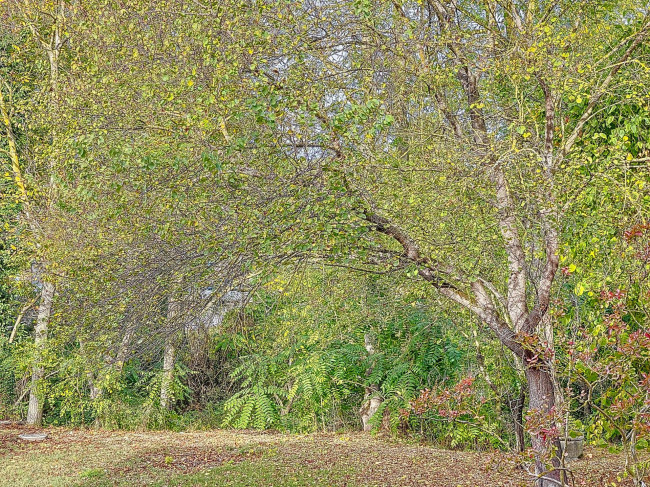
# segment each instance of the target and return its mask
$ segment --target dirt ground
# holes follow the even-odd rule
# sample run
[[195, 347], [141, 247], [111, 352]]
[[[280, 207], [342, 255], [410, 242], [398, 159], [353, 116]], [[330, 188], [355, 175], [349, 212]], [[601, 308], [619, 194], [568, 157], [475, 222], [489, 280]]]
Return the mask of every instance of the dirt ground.
[[[42, 442], [30, 442], [18, 439], [19, 434], [35, 430], [16, 424], [0, 425], [0, 487], [52, 486], [175, 485], [179, 486], [220, 485], [263, 487], [296, 486], [425, 486], [448, 487], [501, 486], [531, 486], [530, 478], [516, 457], [498, 452], [466, 452], [452, 451], [360, 434], [334, 434], [288, 435], [262, 432], [220, 430], [192, 432], [132, 432], [83, 429], [47, 428], [48, 437]], [[623, 457], [605, 449], [587, 448], [583, 458], [571, 464], [576, 487], [631, 486], [630, 480], [620, 479], [623, 468]]]

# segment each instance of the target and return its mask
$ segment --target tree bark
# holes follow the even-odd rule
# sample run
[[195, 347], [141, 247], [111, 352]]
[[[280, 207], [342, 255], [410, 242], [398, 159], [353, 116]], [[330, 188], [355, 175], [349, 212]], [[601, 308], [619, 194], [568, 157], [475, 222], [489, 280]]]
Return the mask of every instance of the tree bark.
[[173, 400], [173, 395], [171, 391], [171, 387], [173, 383], [176, 354], [176, 342], [174, 334], [170, 334], [165, 340], [163, 364], [163, 371], [160, 395], [160, 404], [163, 409], [169, 409]]
[[174, 378], [174, 371], [176, 360], [176, 352], [178, 332], [176, 328], [180, 309], [180, 305], [177, 300], [170, 298], [168, 303], [167, 318], [167, 331], [164, 344], [163, 367], [160, 395], [160, 404], [163, 409], [169, 409], [173, 401], [173, 394], [171, 390]]
[[526, 393], [525, 395], [525, 390], [522, 386], [520, 393], [511, 405], [511, 411], [516, 443], [515, 444], [515, 450], [522, 453], [525, 449], [525, 440], [523, 420], [523, 414], [525, 403]]
[[[536, 411], [542, 414], [550, 414], [555, 406], [555, 387], [552, 373], [540, 366], [535, 365], [527, 367], [525, 372], [529, 391], [529, 411]], [[536, 454], [535, 461], [535, 472], [539, 479], [537, 483], [538, 487], [554, 487], [562, 484], [561, 477], [561, 471], [557, 468], [561, 465], [556, 455], [549, 457], [552, 445], [544, 440], [541, 435], [533, 434], [531, 438], [532, 447]], [[550, 458], [552, 467], [548, 467], [541, 461], [546, 458]]]
[[[379, 386], [376, 384], [372, 384], [365, 387], [364, 402], [360, 409], [360, 413], [363, 431], [367, 432], [372, 430], [372, 426], [370, 420], [378, 410], [383, 402], [383, 398], [379, 394]], [[370, 357], [375, 353], [375, 349], [373, 345], [371, 336], [369, 333], [364, 336], [365, 347]], [[366, 372], [366, 376], [368, 376], [372, 373], [373, 367], [371, 366]]]
[[43, 410], [43, 400], [41, 388], [41, 384], [44, 373], [44, 369], [41, 363], [44, 348], [46, 344], [48, 326], [51, 313], [55, 288], [53, 284], [43, 280], [41, 294], [41, 299], [38, 311], [37, 322], [35, 330], [35, 346], [36, 350], [32, 372], [32, 377], [28, 411], [26, 420], [26, 424], [39, 426], [42, 422]]
[[[42, 424], [43, 408], [43, 399], [40, 389], [44, 371], [40, 362], [42, 358], [42, 352], [45, 347], [55, 288], [54, 284], [42, 280], [41, 298], [35, 332], [35, 345], [36, 351], [32, 374], [29, 404], [26, 422], [31, 425], [38, 425]], [[37, 41], [43, 46], [48, 56], [50, 68], [50, 83], [52, 100], [51, 105], [56, 108], [58, 104], [57, 97], [59, 66], [59, 57], [64, 41], [62, 35], [65, 23], [65, 0], [59, 0], [54, 7], [54, 14], [49, 16], [54, 20], [48, 32], [47, 39], [39, 33], [37, 27], [32, 18], [25, 14], [23, 18]], [[12, 166], [17, 185], [27, 208], [28, 202], [14, 140], [14, 145], [12, 149]], [[26, 209], [23, 209], [33, 230], [37, 228]], [[54, 185], [54, 177], [52, 172], [50, 176], [49, 189], [50, 193]], [[48, 202], [48, 210], [52, 203], [51, 198]], [[3, 119], [7, 110], [3, 107]], [[50, 170], [54, 162], [50, 158]], [[11, 133], [10, 127], [6, 130]]]
[[365, 388], [364, 404], [360, 410], [363, 429], [364, 432], [368, 432], [372, 430], [372, 424], [369, 422], [384, 401], [378, 394], [379, 389], [376, 385], [372, 385]]

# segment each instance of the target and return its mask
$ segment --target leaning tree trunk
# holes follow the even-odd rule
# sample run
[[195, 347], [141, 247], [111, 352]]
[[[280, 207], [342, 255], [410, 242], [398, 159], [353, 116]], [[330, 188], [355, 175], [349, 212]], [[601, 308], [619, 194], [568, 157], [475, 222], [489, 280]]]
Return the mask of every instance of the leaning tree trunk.
[[[100, 367], [100, 373], [106, 373], [110, 371], [118, 376], [122, 373], [123, 367], [129, 351], [129, 347], [134, 333], [133, 329], [128, 329], [123, 336], [114, 360], [109, 354], [104, 357], [105, 363], [103, 367]], [[90, 399], [95, 400], [100, 399], [104, 394], [104, 388], [96, 383], [96, 379], [95, 375], [92, 371], [88, 371], [88, 378], [90, 389]]]
[[41, 299], [38, 311], [37, 322], [35, 330], [35, 348], [36, 350], [32, 372], [32, 377], [28, 411], [26, 421], [30, 425], [40, 425], [42, 421], [43, 411], [42, 379], [44, 374], [44, 369], [41, 363], [44, 348], [46, 344], [48, 323], [50, 318], [55, 288], [51, 282], [44, 281], [42, 285], [41, 295]]
[[[552, 372], [536, 364], [526, 367], [526, 378], [528, 383], [529, 397], [529, 411], [535, 411], [542, 415], [551, 415], [555, 405], [555, 387]], [[531, 439], [532, 447], [536, 454], [535, 462], [536, 474], [539, 479], [537, 486], [542, 487], [554, 487], [562, 484], [561, 478], [560, 463], [556, 455], [552, 453], [552, 446], [558, 446], [557, 439], [553, 445], [544, 440], [543, 436], [539, 434], [532, 434]], [[544, 464], [542, 460], [550, 460], [550, 466]]]

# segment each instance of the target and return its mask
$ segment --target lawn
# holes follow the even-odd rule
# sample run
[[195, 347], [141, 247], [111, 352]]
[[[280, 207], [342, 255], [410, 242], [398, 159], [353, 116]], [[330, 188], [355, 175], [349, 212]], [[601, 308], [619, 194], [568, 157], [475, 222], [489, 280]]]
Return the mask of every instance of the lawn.
[[[20, 432], [32, 431], [19, 425], [2, 425], [0, 429], [0, 486], [22, 487], [45, 486], [59, 487], [158, 486], [226, 486], [238, 487], [343, 486], [433, 486], [437, 487], [514, 486], [530, 485], [524, 471], [511, 456], [496, 452], [457, 452], [360, 434], [335, 434], [289, 435], [249, 431], [151, 432], [124, 432], [55, 428], [45, 429], [49, 435], [45, 441], [32, 443], [17, 439]], [[570, 466], [575, 470], [576, 486], [602, 487], [631, 485], [618, 480], [623, 464], [621, 456], [601, 449], [588, 448], [584, 457]]]

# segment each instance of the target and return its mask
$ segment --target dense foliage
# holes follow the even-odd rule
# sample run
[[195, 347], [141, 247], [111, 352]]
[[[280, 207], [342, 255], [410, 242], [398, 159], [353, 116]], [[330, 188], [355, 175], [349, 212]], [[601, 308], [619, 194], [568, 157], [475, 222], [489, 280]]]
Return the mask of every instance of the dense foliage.
[[641, 486], [649, 467], [636, 452], [649, 446], [650, 250], [650, 14], [644, 1], [431, 0], [427, 1], [208, 1], [10, 0], [0, 3], [0, 86], [2, 106], [0, 237], [0, 414], [30, 422], [132, 428], [235, 427], [303, 432], [360, 429], [420, 438], [453, 448], [531, 449], [535, 475], [541, 487], [565, 483], [561, 439], [571, 435], [626, 450], [628, 474]]

